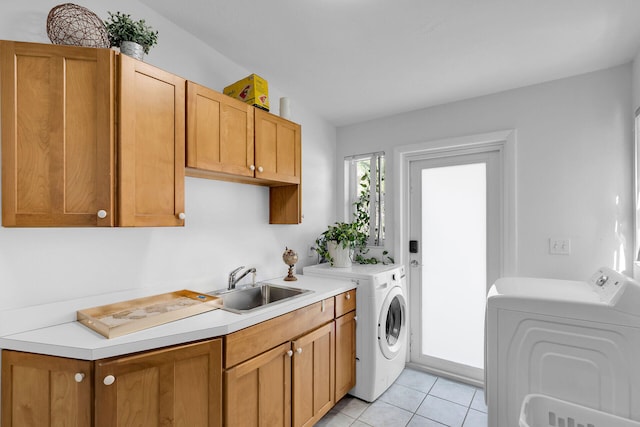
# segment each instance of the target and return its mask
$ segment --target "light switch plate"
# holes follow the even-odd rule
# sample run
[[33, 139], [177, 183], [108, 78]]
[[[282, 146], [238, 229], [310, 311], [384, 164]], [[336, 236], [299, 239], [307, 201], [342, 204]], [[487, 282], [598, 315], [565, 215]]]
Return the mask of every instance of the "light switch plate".
[[571, 254], [571, 240], [568, 238], [549, 238], [549, 253], [553, 255], [567, 255]]

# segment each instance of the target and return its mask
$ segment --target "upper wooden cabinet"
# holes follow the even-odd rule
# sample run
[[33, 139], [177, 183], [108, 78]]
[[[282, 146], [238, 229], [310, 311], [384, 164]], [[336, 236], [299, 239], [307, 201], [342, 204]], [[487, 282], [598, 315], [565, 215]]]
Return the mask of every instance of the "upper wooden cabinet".
[[[114, 90], [115, 54], [111, 50], [82, 48], [2, 41], [0, 45], [0, 62], [2, 121], [2, 224], [8, 226], [110, 226], [115, 224], [114, 198], [115, 96]], [[107, 214], [103, 219], [97, 215], [101, 209]]]
[[[192, 82], [187, 82], [187, 167], [197, 169], [190, 172], [195, 176], [201, 176], [267, 185], [299, 184], [301, 175], [301, 129], [299, 125]], [[251, 182], [241, 178], [257, 178]], [[227, 175], [214, 174], [221, 172]]]
[[254, 108], [245, 103], [205, 87], [192, 82], [187, 82], [187, 167], [248, 177], [255, 176], [252, 167], [254, 163]]
[[255, 109], [255, 155], [256, 177], [259, 178], [282, 183], [299, 184], [301, 180], [301, 129], [299, 125], [259, 109]]
[[186, 172], [189, 176], [270, 186], [270, 224], [298, 224], [302, 221], [301, 160], [301, 129], [299, 125], [192, 82], [187, 82], [187, 143]]
[[3, 41], [0, 45], [0, 64], [2, 120], [2, 225], [7, 226], [151, 226], [182, 225], [184, 208], [184, 119], [185, 81], [146, 64], [116, 53], [112, 50]]
[[118, 162], [119, 173], [118, 178], [119, 226], [178, 226], [184, 224], [185, 105], [185, 79], [124, 55], [119, 55], [120, 67]]

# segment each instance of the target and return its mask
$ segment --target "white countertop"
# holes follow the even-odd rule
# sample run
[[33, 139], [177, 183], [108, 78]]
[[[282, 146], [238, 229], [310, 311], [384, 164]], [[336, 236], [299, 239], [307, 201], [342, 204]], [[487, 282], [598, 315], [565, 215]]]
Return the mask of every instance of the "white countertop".
[[[286, 282], [281, 279], [266, 280], [266, 282], [287, 286], [308, 289], [312, 292], [245, 314], [237, 314], [220, 309], [214, 310], [119, 337], [108, 339], [76, 321], [71, 321], [6, 335], [0, 337], [0, 348], [28, 352], [86, 360], [95, 360], [200, 340], [225, 335], [270, 319], [330, 297], [355, 288], [355, 284], [350, 281], [306, 276], [298, 276], [298, 282]], [[114, 302], [113, 296], [105, 295], [102, 303], [96, 301], [95, 297], [86, 300], [87, 305], [82, 306], [83, 300], [74, 301], [75, 306], [71, 313], [62, 313], [60, 317], [75, 319], [75, 310], [77, 310]], [[49, 306], [45, 305], [32, 309], [22, 311], [25, 315], [34, 316], [34, 310], [40, 310], [43, 314], [60, 304]], [[140, 297], [140, 292], [133, 292], [126, 298], [127, 293], [119, 293], [120, 301]], [[18, 323], [21, 319], [12, 319]], [[65, 310], [69, 311], [67, 303]]]

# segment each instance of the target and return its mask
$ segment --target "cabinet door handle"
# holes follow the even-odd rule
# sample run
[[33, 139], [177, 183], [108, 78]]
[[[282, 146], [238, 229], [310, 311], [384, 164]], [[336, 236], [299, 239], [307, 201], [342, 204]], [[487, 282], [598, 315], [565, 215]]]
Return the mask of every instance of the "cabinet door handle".
[[108, 375], [103, 379], [103, 383], [108, 386], [113, 384], [115, 381], [115, 377], [112, 375]]
[[77, 383], [81, 383], [85, 377], [85, 374], [83, 373], [77, 373], [74, 375], [74, 379]]
[[349, 300], [351, 299], [350, 293], [347, 293], [346, 295], [346, 299]]
[[253, 171], [256, 169], [255, 164], [254, 166], [253, 164], [249, 166], [249, 168], [252, 172]]
[[180, 212], [178, 215], [178, 217], [180, 220], [184, 220], [186, 218], [186, 214], [184, 212]]
[[263, 167], [261, 166], [258, 167], [258, 172], [260, 172], [260, 173], [264, 171]]
[[107, 211], [105, 210], [99, 210], [97, 213], [98, 218], [103, 219], [107, 217]]
[[287, 354], [287, 356], [291, 357], [293, 356], [293, 352], [292, 350], [288, 350], [286, 354]]
[[301, 354], [303, 350], [300, 346], [299, 348], [296, 349], [296, 353], [299, 354]]

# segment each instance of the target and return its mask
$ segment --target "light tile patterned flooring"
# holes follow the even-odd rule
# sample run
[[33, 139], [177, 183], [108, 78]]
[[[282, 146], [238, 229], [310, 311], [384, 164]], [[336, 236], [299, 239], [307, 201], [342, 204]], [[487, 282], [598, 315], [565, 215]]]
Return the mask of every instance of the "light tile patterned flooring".
[[346, 426], [363, 427], [369, 426], [378, 427], [487, 427], [487, 408], [484, 401], [484, 391], [478, 388], [439, 377], [423, 372], [406, 368], [392, 386], [372, 404], [347, 395], [315, 426], [338, 427]]

